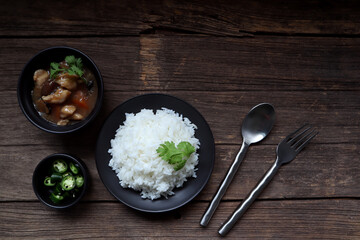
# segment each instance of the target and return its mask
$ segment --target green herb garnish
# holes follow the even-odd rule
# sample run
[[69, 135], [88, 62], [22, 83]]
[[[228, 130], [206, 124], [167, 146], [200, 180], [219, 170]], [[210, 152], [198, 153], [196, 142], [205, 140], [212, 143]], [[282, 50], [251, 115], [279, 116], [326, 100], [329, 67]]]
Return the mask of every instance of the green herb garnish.
[[192, 153], [195, 152], [195, 147], [194, 147], [188, 142], [184, 142], [186, 141], [180, 142], [175, 148], [175, 144], [176, 143], [167, 141], [163, 144], [160, 144], [160, 147], [156, 150], [160, 157], [164, 160], [168, 162], [169, 164], [174, 165], [174, 170], [177, 171], [184, 167], [184, 166], [186, 162], [189, 158]]
[[52, 79], [61, 72], [63, 72], [66, 70], [61, 68], [60, 69], [60, 64], [55, 62], [52, 62], [50, 65], [50, 78]]
[[84, 73], [83, 68], [83, 66], [81, 58], [74, 58], [76, 57], [72, 55], [70, 56], [66, 56], [65, 59], [66, 64], [67, 62], [68, 68], [61, 68], [61, 67], [60, 63], [52, 62], [50, 65], [50, 78], [53, 79], [60, 73], [62, 73], [66, 72], [71, 75], [76, 75], [83, 79], [86, 83], [86, 80], [82, 77]]

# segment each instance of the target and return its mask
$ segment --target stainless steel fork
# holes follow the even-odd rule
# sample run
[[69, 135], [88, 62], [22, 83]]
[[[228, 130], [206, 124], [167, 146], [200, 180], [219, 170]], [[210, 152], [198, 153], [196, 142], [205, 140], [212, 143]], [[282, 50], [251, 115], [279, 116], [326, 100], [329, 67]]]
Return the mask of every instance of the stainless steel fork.
[[293, 160], [298, 153], [308, 144], [311, 139], [315, 137], [318, 133], [310, 125], [306, 124], [297, 130], [289, 135], [283, 140], [279, 144], [277, 147], [277, 156], [276, 160], [272, 166], [265, 174], [255, 187], [248, 195], [234, 212], [221, 227], [218, 232], [220, 235], [225, 236], [231, 229], [234, 225], [242, 216], [254, 201], [266, 187], [276, 173], [280, 166], [284, 164], [288, 163]]

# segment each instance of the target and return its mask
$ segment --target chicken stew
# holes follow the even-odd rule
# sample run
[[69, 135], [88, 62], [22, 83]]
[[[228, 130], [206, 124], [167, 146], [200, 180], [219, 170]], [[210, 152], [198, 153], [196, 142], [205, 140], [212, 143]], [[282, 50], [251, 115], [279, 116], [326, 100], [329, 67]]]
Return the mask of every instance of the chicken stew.
[[60, 126], [63, 126], [75, 123], [84, 119], [90, 114], [94, 107], [96, 102], [98, 91], [96, 80], [94, 74], [82, 64], [81, 58], [76, 58], [73, 56], [67, 56], [64, 61], [57, 63], [51, 63], [49, 70], [39, 69], [35, 71], [33, 76], [34, 84], [34, 88], [32, 92], [32, 98], [35, 107], [41, 116], [48, 121]]

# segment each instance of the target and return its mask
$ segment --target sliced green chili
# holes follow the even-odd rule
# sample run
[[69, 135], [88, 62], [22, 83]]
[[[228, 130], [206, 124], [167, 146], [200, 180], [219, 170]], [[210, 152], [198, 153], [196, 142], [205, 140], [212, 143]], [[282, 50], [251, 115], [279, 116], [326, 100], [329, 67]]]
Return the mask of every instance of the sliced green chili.
[[46, 177], [44, 181], [44, 185], [47, 186], [55, 186], [56, 183], [52, 181], [51, 177]]
[[61, 159], [58, 159], [53, 162], [52, 168], [52, 172], [51, 176], [44, 179], [44, 185], [51, 187], [53, 188], [49, 188], [50, 199], [53, 203], [57, 204], [67, 198], [75, 198], [80, 190], [80, 189], [84, 184], [84, 177], [80, 173], [78, 164], [71, 162], [67, 162]]
[[55, 160], [53, 164], [53, 167], [55, 171], [59, 173], [63, 173], [67, 171], [68, 167], [66, 162], [64, 160], [60, 159], [56, 160]]
[[63, 196], [56, 194], [52, 192], [50, 195], [50, 198], [52, 201], [53, 202], [56, 204], [61, 202], [64, 198]]
[[76, 183], [76, 187], [78, 188], [82, 187], [84, 183], [84, 179], [83, 176], [79, 175], [76, 175], [75, 178]]
[[67, 172], [63, 174], [62, 177], [63, 178], [67, 176], [71, 176], [74, 175], [70, 172]]
[[75, 188], [76, 184], [75, 178], [76, 177], [68, 175], [70, 176], [68, 176], [64, 177], [61, 182], [60, 184], [63, 190], [65, 191], [69, 191]]
[[53, 182], [57, 182], [61, 181], [62, 178], [62, 174], [55, 172], [51, 175], [51, 179]]
[[79, 172], [79, 170], [77, 166], [72, 162], [70, 162], [69, 166], [70, 164], [70, 170], [73, 172], [71, 173], [78, 174]]
[[60, 184], [60, 182], [58, 182], [53, 190], [54, 193], [60, 195], [63, 193], [63, 190]]

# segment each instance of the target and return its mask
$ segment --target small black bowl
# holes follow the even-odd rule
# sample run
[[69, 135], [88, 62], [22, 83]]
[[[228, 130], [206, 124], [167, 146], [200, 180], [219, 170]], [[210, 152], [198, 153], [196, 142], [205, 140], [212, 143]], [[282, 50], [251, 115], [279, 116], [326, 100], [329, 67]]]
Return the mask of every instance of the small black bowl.
[[[101, 74], [94, 62], [86, 55], [82, 52], [73, 48], [62, 46], [57, 46], [42, 50], [33, 57], [29, 61], [25, 66], [21, 73], [18, 81], [17, 92], [18, 101], [21, 109], [29, 121], [37, 127], [47, 132], [60, 134], [73, 132], [82, 128], [93, 120], [100, 110], [103, 98], [103, 82]], [[96, 103], [92, 112], [83, 120], [71, 125], [63, 126], [59, 126], [46, 120], [42, 117], [39, 114], [35, 108], [32, 99], [32, 91], [34, 87], [33, 74], [38, 69], [48, 69], [51, 62], [60, 62], [64, 60], [67, 55], [73, 55], [77, 58], [81, 58], [84, 64], [94, 75], [96, 79], [98, 88], [98, 94]]]
[[[35, 169], [33, 175], [32, 183], [34, 191], [39, 200], [44, 204], [52, 208], [61, 209], [67, 208], [72, 206], [76, 204], [84, 196], [88, 183], [88, 175], [86, 166], [81, 159], [71, 155], [63, 153], [57, 153], [49, 156], [45, 158], [41, 161], [39, 163]], [[45, 177], [49, 175], [49, 171], [51, 170], [53, 161], [57, 159], [63, 159], [68, 163], [72, 162], [78, 165], [80, 170], [79, 174], [81, 174], [84, 178], [84, 185], [80, 188], [80, 192], [77, 194], [76, 198], [70, 198], [64, 199], [64, 201], [57, 204], [53, 203], [50, 198], [49, 189], [52, 187], [45, 186], [44, 183]]]

